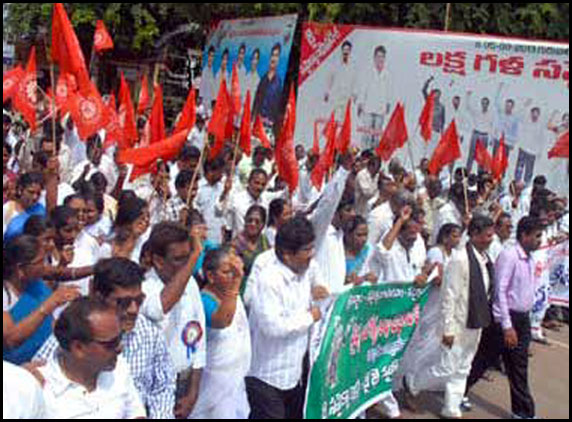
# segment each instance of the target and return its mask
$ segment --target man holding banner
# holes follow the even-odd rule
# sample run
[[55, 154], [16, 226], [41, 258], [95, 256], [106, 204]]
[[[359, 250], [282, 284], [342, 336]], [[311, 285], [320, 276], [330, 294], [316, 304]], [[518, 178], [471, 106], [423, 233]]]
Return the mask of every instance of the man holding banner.
[[470, 241], [464, 250], [460, 251], [454, 256], [444, 272], [442, 312], [443, 349], [440, 362], [418, 373], [407, 374], [405, 382], [408, 401], [413, 409], [417, 409], [416, 397], [421, 391], [445, 384], [445, 401], [441, 416], [447, 419], [462, 419], [461, 407], [473, 359], [478, 349], [482, 330], [490, 325], [492, 320], [489, 308], [489, 303], [493, 291], [494, 273], [493, 266], [486, 253], [492, 241], [494, 233], [494, 223], [490, 218], [478, 216], [471, 221], [469, 228]]

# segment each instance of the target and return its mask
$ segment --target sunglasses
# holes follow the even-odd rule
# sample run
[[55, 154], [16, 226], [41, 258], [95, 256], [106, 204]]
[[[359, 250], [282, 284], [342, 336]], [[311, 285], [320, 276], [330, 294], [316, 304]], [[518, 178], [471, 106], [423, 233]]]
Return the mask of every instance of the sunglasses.
[[145, 294], [141, 294], [140, 296], [134, 297], [121, 298], [115, 299], [115, 303], [116, 307], [120, 310], [125, 311], [130, 308], [130, 307], [134, 302], [139, 309], [142, 305], [146, 297]]
[[107, 350], [112, 351], [117, 350], [117, 348], [121, 345], [123, 338], [123, 334], [120, 334], [117, 338], [107, 341], [102, 341], [94, 339], [91, 340], [92, 343], [94, 343], [98, 344]]

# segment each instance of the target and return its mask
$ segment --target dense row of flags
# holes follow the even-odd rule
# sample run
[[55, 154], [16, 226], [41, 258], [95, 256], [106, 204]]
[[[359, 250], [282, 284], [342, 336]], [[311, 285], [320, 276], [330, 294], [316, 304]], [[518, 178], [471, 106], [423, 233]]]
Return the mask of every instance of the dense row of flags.
[[[133, 178], [148, 173], [159, 160], [168, 161], [175, 159], [184, 145], [189, 131], [194, 127], [197, 118], [195, 89], [191, 88], [179, 119], [172, 134], [168, 136], [164, 121], [163, 92], [160, 84], [154, 84], [152, 105], [147, 74], [143, 76], [136, 110], [133, 104], [130, 88], [122, 72], [118, 97], [119, 107], [113, 92], [105, 102], [91, 79], [80, 44], [62, 3], [55, 3], [52, 24], [51, 61], [59, 66], [59, 76], [55, 89], [50, 88], [46, 94], [53, 104], [51, 113], [63, 116], [69, 113], [77, 127], [81, 139], [85, 140], [105, 129], [105, 147], [117, 145], [121, 164], [134, 164]], [[215, 139], [209, 153], [210, 160], [220, 155], [229, 141], [249, 156], [252, 152], [252, 137], [256, 138], [264, 148], [273, 148], [259, 114], [252, 123], [251, 92], [247, 92], [245, 100], [241, 105], [241, 89], [236, 64], [228, 88], [226, 80], [222, 80], [213, 114], [206, 130]], [[3, 103], [12, 100], [14, 107], [23, 117], [33, 132], [38, 128], [37, 116], [38, 90], [36, 75], [36, 50], [32, 47], [25, 70], [19, 65], [3, 74]], [[336, 154], [345, 155], [351, 146], [352, 128], [352, 101], [348, 100], [344, 121], [339, 129], [333, 112], [323, 132], [326, 144], [322, 152], [317, 131], [314, 138], [313, 153], [319, 157], [311, 175], [311, 181], [319, 190], [330, 171], [335, 167]], [[296, 124], [296, 95], [291, 85], [282, 127], [277, 136], [274, 151], [278, 174], [292, 192], [297, 188], [299, 177], [295, 153], [294, 136]], [[376, 153], [382, 160], [387, 161], [409, 141], [404, 104], [398, 103], [380, 140]], [[461, 157], [460, 140], [454, 119], [443, 135], [430, 161], [429, 172], [436, 175]], [[475, 155], [479, 165], [500, 180], [508, 169], [508, 155], [503, 137], [493, 158], [482, 143], [478, 143]], [[432, 140], [435, 105], [435, 92], [428, 96], [418, 121], [421, 138], [428, 143]], [[103, 22], [97, 21], [93, 49], [98, 55], [113, 49], [113, 41]], [[549, 154], [549, 158], [569, 158], [568, 133], [564, 133]], [[150, 106], [152, 111], [140, 136], [137, 126], [137, 117], [146, 113]]]

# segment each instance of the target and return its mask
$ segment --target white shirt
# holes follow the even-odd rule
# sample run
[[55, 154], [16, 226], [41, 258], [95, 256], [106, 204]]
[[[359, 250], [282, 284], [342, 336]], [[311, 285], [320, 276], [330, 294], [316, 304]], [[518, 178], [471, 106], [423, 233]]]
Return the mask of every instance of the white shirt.
[[342, 292], [346, 277], [345, 252], [343, 241], [343, 232], [334, 228], [331, 224], [343, 195], [349, 174], [350, 173], [341, 167], [330, 182], [325, 188], [319, 203], [313, 215], [309, 218], [314, 227], [316, 239], [316, 260], [324, 277], [333, 292]]
[[381, 115], [387, 115], [387, 105], [391, 103], [393, 97], [391, 85], [389, 78], [389, 73], [387, 69], [385, 69], [381, 72], [374, 68], [369, 71], [369, 77], [364, 78], [364, 83], [362, 87], [361, 105], [366, 113]]
[[385, 202], [380, 206], [371, 211], [368, 220], [369, 237], [368, 242], [374, 246], [381, 242], [385, 236], [391, 229], [393, 226], [395, 217], [389, 202]]
[[205, 142], [206, 126], [205, 127], [204, 126], [202, 132], [196, 125], [189, 133], [187, 140], [188, 144], [196, 147], [200, 150], [202, 150], [204, 146]]
[[358, 74], [354, 66], [351, 62], [345, 63], [343, 61], [336, 63], [331, 72], [328, 79], [327, 92], [330, 102], [336, 108], [345, 108], [348, 100], [357, 97], [356, 87], [356, 81]]
[[474, 109], [472, 102], [472, 98], [468, 97], [467, 100], [467, 108], [473, 120], [475, 130], [481, 133], [489, 134], [490, 136], [494, 136], [494, 127], [495, 115], [491, 106], [485, 113], [480, 106], [478, 110]]
[[200, 184], [197, 196], [195, 200], [195, 205], [197, 209], [201, 213], [204, 218], [208, 228], [208, 240], [217, 244], [222, 244], [222, 230], [225, 226], [226, 220], [222, 212], [217, 211], [216, 205], [224, 190], [225, 180], [224, 178], [213, 186], [207, 183]]
[[64, 374], [56, 355], [43, 367], [38, 368], [45, 380], [44, 391], [44, 396], [46, 403], [46, 419], [125, 419], [146, 418], [146, 412], [135, 386], [127, 364], [121, 356], [118, 357], [117, 364], [113, 371], [100, 373], [95, 391], [90, 392], [83, 386], [69, 380]]
[[[100, 246], [98, 242], [84, 230], [78, 236], [74, 244], [74, 258], [72, 262], [69, 266], [69, 268], [79, 268], [96, 265], [100, 258]], [[82, 295], [86, 297], [89, 293], [89, 283], [90, 277], [85, 277], [87, 278], [66, 283], [68, 285], [75, 285], [79, 287]]]
[[456, 206], [451, 202], [449, 202], [440, 208], [435, 217], [435, 221], [433, 227], [433, 231], [432, 235], [431, 244], [436, 244], [437, 242], [438, 235], [442, 227], [448, 224], [455, 224], [463, 228], [463, 221], [461, 213]]
[[270, 204], [274, 199], [283, 198], [288, 194], [287, 190], [279, 192], [263, 192], [259, 199], [254, 199], [250, 193], [246, 190], [234, 190], [227, 199], [226, 204], [224, 200], [221, 202], [219, 197], [214, 209], [219, 213], [225, 213], [227, 226], [233, 232], [233, 236], [240, 234], [244, 229], [246, 215], [248, 211], [252, 206], [257, 205], [261, 206], [267, 210]]
[[319, 199], [321, 192], [319, 192], [313, 184], [311, 180], [311, 175], [305, 166], [300, 169], [299, 186], [295, 193], [293, 200], [293, 207], [295, 211], [306, 211], [309, 206]]
[[161, 300], [161, 294], [165, 286], [154, 269], [148, 272], [142, 287], [146, 297], [141, 312], [158, 325], [165, 335], [168, 347], [177, 374], [192, 368], [197, 369], [205, 368], [206, 363], [206, 324], [204, 310], [197, 282], [191, 277], [181, 298], [169, 313], [165, 314]]
[[73, 185], [82, 175], [86, 166], [89, 165], [90, 169], [86, 176], [85, 180], [89, 180], [95, 173], [102, 173], [105, 177], [108, 183], [107, 186], [106, 193], [111, 193], [115, 187], [116, 184], [119, 177], [117, 167], [113, 161], [108, 156], [104, 154], [101, 159], [100, 165], [96, 168], [89, 160], [85, 160], [77, 164], [70, 180], [70, 184]]
[[548, 133], [546, 124], [539, 119], [536, 123], [530, 119], [522, 125], [522, 129], [520, 132], [520, 142], [519, 144], [520, 148], [531, 154], [536, 155], [541, 153], [548, 143], [547, 138]]
[[[444, 279], [442, 289], [442, 312], [444, 323], [444, 334], [448, 336], [459, 336], [467, 330], [467, 325], [469, 313], [470, 269], [468, 254], [465, 249], [455, 251], [444, 272]], [[473, 248], [478, 261], [481, 266], [485, 291], [488, 291], [491, 282], [487, 267], [488, 258]]]
[[[59, 184], [58, 187], [57, 202], [57, 206], [63, 205], [66, 198], [75, 194], [75, 191], [72, 186], [64, 182]], [[43, 190], [40, 197], [39, 203], [46, 207], [46, 198], [47, 194], [46, 190]]]
[[370, 171], [366, 168], [361, 171], [357, 176], [355, 194], [356, 212], [360, 215], [365, 217], [368, 210], [368, 201], [372, 199], [378, 191], [377, 180], [377, 176], [372, 178]]
[[510, 239], [504, 242], [503, 243], [497, 234], [495, 234], [492, 242], [488, 250], [488, 254], [493, 264], [495, 263], [500, 255], [504, 250], [516, 245], [516, 239]]
[[216, 79], [212, 68], [205, 67], [202, 74], [200, 88], [200, 94], [203, 99], [203, 104], [205, 104], [206, 108], [210, 111], [212, 107], [212, 103], [216, 98], [218, 87], [216, 84]]
[[427, 252], [422, 238], [419, 234], [418, 238], [411, 249], [408, 253], [397, 238], [391, 249], [387, 250], [381, 241], [377, 246], [381, 262], [381, 271], [379, 283], [393, 283], [397, 282], [402, 283], [414, 282], [414, 279], [421, 274], [427, 259]]
[[42, 388], [38, 381], [27, 371], [3, 360], [3, 419], [45, 419], [46, 408]]
[[302, 375], [303, 360], [308, 348], [309, 331], [314, 323], [310, 310], [312, 303], [311, 290], [313, 286], [324, 285], [319, 267], [314, 260], [306, 273], [300, 276], [294, 273], [274, 256], [257, 275], [251, 275], [248, 282], [256, 291], [252, 296], [249, 318], [252, 342], [252, 362], [249, 376], [254, 377], [280, 390], [291, 390], [300, 382]]

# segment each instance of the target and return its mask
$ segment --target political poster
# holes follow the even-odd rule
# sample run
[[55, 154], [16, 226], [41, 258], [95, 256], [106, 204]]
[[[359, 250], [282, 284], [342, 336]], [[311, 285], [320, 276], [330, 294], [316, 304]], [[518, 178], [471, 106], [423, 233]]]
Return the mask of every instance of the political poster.
[[338, 296], [320, 325], [313, 331], [310, 344], [310, 359], [312, 363], [306, 396], [305, 419], [352, 419], [391, 392], [394, 374], [398, 371], [400, 361], [410, 340], [419, 324], [420, 317], [429, 295], [429, 288], [423, 289], [416, 288], [413, 284], [389, 284], [382, 285], [358, 287]]
[[[479, 139], [494, 154], [504, 134], [509, 152], [509, 167], [507, 178], [529, 181], [537, 174], [547, 174], [552, 186], [568, 196], [568, 160], [549, 160], [547, 154], [560, 135], [569, 129], [569, 44], [462, 34], [309, 23], [303, 26], [299, 81], [296, 142], [311, 147], [316, 137], [324, 147], [323, 131], [333, 111], [340, 127], [348, 100], [352, 99], [354, 128], [353, 143], [362, 149], [376, 148], [398, 102], [404, 105], [415, 165], [424, 157], [429, 158], [449, 124], [455, 118], [462, 143], [462, 158], [456, 163], [476, 170], [475, 151]], [[432, 125], [433, 135], [429, 143], [420, 137], [418, 121], [426, 100], [434, 92], [436, 101]], [[396, 155], [409, 167], [410, 161], [406, 146]]]
[[265, 125], [270, 128], [280, 119], [285, 92], [284, 85], [288, 68], [290, 54], [297, 22], [297, 15], [286, 15], [286, 16], [255, 19], [227, 20], [221, 21], [209, 37], [204, 50], [202, 76], [199, 90], [203, 103], [208, 110], [212, 110], [212, 102], [216, 99], [221, 82], [224, 78], [230, 88], [233, 68], [236, 64], [241, 90], [241, 103], [243, 103], [247, 92], [251, 92], [252, 121], [260, 114]]

